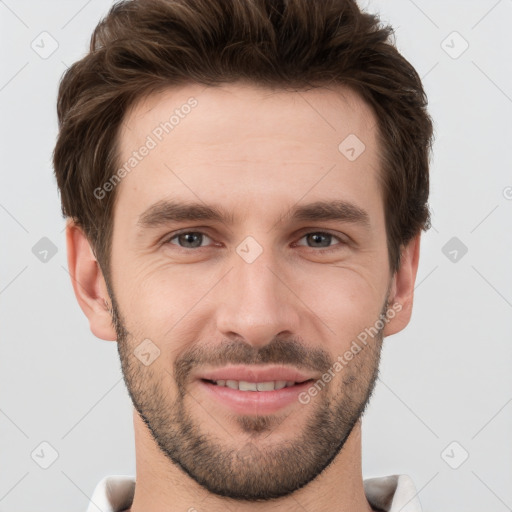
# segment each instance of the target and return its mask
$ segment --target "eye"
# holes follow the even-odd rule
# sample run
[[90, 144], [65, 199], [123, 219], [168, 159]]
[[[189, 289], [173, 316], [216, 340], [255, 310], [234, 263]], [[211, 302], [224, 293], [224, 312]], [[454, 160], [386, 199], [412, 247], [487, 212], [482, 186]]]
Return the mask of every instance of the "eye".
[[[306, 246], [313, 249], [323, 249], [322, 253], [337, 250], [346, 245], [346, 242], [340, 237], [327, 232], [311, 232], [303, 235], [294, 246]], [[177, 233], [166, 239], [164, 243], [172, 244], [184, 249], [196, 249], [208, 246], [213, 240], [203, 232], [195, 231], [186, 231]], [[305, 243], [301, 242], [303, 239]]]
[[213, 240], [202, 232], [183, 232], [174, 235], [165, 242], [176, 245], [185, 249], [192, 249], [201, 247], [205, 246], [201, 243], [206, 240], [212, 241]]
[[[329, 233], [325, 232], [311, 232], [304, 235], [300, 240], [306, 239], [306, 244], [300, 243], [300, 241], [295, 245], [301, 245], [312, 244], [307, 247], [316, 248], [327, 248], [330, 250], [336, 250], [338, 247], [335, 246], [342, 246], [346, 244], [341, 238]], [[339, 243], [331, 244], [335, 240]], [[329, 249], [329, 248], [333, 247], [334, 245], [334, 249]]]

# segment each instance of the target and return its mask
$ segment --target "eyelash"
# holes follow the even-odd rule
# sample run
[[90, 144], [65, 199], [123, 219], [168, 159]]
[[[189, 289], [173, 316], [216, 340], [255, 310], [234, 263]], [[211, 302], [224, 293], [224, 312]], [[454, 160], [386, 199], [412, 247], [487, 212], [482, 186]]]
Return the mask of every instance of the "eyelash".
[[[338, 240], [339, 243], [332, 246], [327, 247], [323, 248], [317, 248], [305, 246], [304, 247], [314, 250], [316, 252], [328, 253], [336, 251], [343, 247], [347, 245], [347, 241], [338, 236], [326, 231], [309, 231], [302, 234], [299, 240], [300, 240], [309, 235], [315, 234], [320, 235], [326, 235]], [[175, 245], [180, 249], [186, 251], [197, 250], [206, 248], [205, 246], [201, 246], [196, 248], [188, 248], [182, 247], [177, 244], [172, 244], [172, 241], [181, 235], [188, 234], [199, 234], [207, 237], [211, 239], [207, 234], [201, 231], [183, 230], [175, 233], [165, 239], [163, 243], [164, 245], [168, 244]]]

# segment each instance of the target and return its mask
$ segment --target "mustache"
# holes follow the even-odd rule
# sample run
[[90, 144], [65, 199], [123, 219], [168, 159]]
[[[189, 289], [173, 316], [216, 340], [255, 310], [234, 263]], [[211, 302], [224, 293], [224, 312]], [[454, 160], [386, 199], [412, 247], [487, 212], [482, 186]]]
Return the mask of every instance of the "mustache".
[[277, 337], [263, 347], [258, 348], [242, 340], [224, 340], [217, 346], [196, 346], [191, 348], [175, 361], [174, 366], [175, 378], [178, 383], [185, 383], [192, 369], [202, 366], [224, 366], [232, 364], [242, 364], [247, 365], [270, 364], [293, 366], [299, 369], [323, 373], [332, 365], [330, 354], [325, 350], [317, 348], [307, 348], [299, 338], [287, 339]]

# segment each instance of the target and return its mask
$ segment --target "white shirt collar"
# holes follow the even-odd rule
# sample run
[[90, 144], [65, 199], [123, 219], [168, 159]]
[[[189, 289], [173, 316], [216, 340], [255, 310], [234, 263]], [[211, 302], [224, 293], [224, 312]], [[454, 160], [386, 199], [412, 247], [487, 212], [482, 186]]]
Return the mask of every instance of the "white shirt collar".
[[[421, 507], [414, 484], [408, 475], [391, 475], [382, 477], [367, 479], [363, 482], [367, 500], [375, 508], [387, 512], [421, 512]], [[106, 477], [97, 484], [86, 512], [121, 512], [130, 507], [133, 500], [135, 489], [135, 477], [123, 475], [115, 475]]]

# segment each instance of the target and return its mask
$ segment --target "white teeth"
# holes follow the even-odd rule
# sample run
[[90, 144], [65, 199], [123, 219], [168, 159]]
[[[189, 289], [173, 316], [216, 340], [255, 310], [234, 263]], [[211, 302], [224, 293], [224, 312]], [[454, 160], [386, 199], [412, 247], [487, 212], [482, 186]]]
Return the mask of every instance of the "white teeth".
[[224, 386], [233, 389], [243, 391], [270, 391], [277, 390], [281, 389], [285, 387], [289, 387], [294, 385], [296, 381], [279, 381], [259, 382], [257, 383], [244, 381], [226, 380], [218, 380], [214, 382], [220, 386]]
[[274, 382], [270, 381], [270, 382], [257, 383], [256, 386], [258, 391], [271, 391], [275, 389]]
[[[239, 389], [238, 382], [233, 380], [226, 380], [226, 381], [225, 385], [230, 388], [233, 389]], [[220, 384], [218, 383], [223, 381], [217, 381], [217, 384]]]
[[239, 390], [244, 391], [257, 391], [257, 383], [252, 383], [244, 381], [239, 381]]

